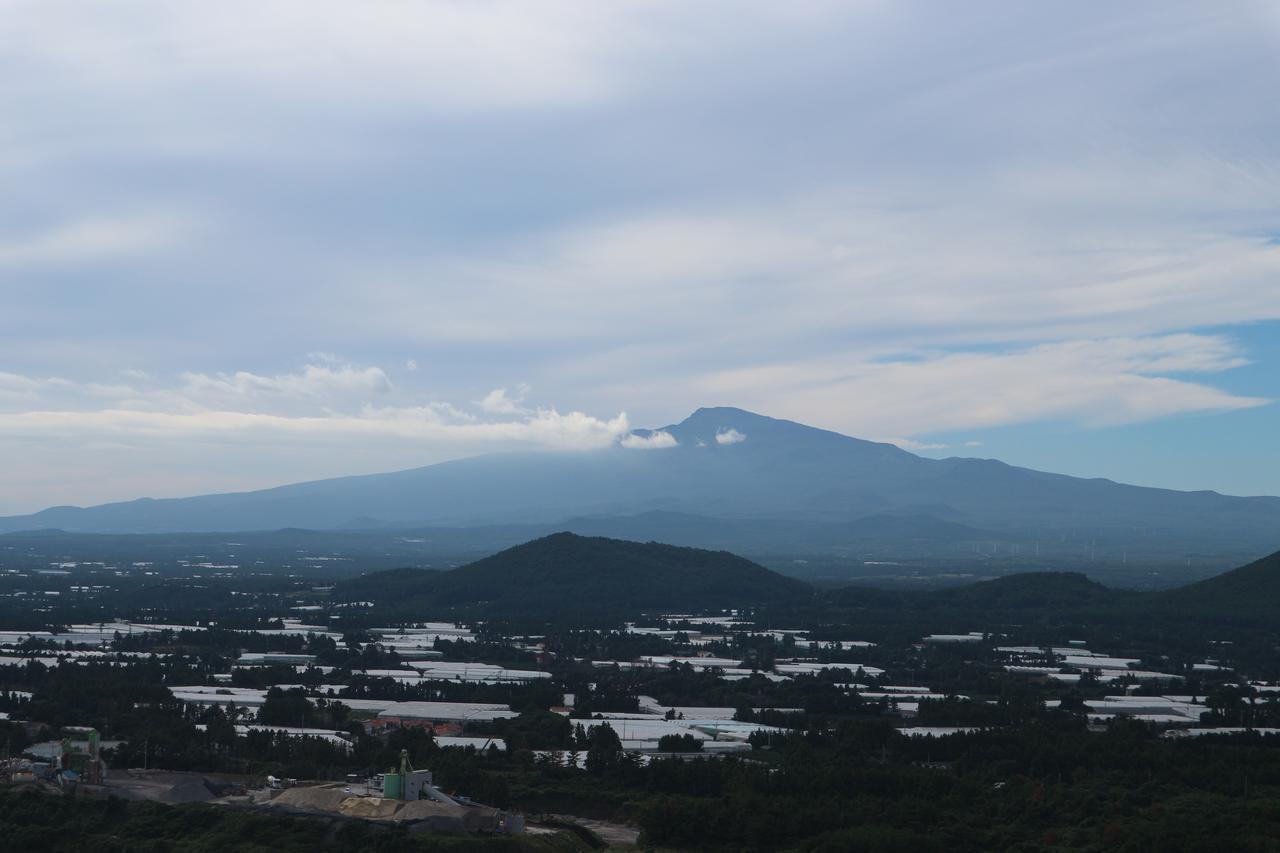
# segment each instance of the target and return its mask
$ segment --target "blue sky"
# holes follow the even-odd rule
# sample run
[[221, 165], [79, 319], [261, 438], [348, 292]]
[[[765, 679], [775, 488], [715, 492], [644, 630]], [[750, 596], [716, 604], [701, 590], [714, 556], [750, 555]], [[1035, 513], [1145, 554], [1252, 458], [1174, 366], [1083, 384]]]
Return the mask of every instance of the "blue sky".
[[418, 465], [487, 451], [605, 447], [633, 428], [675, 422], [700, 405], [736, 405], [938, 455], [984, 455], [1038, 468], [1172, 487], [1280, 494], [1280, 170], [1274, 140], [1280, 136], [1280, 12], [1270, 3], [965, 3], [862, 2], [742, 3], [298, 2], [197, 4], [0, 0], [0, 513], [135, 497], [192, 494]]

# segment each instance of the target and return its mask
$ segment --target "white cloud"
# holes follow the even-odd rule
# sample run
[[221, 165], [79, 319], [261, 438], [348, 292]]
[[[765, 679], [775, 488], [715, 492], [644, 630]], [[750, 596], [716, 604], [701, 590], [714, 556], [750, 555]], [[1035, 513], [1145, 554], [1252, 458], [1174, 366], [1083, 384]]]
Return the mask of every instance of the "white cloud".
[[[214, 326], [231, 315], [260, 335], [309, 336], [316, 325], [335, 340], [519, 345], [510, 362], [536, 362], [548, 373], [597, 361], [603, 349], [661, 354], [696, 330], [708, 340], [695, 356], [745, 364], [750, 356], [797, 358], [857, 339], [892, 346], [956, 346], [1147, 334], [1280, 317], [1280, 245], [1275, 245], [1280, 169], [1270, 148], [1280, 112], [1239, 87], [1245, 71], [1271, 79], [1269, 21], [1252, 7], [1216, 14], [1191, 4], [1109, 11], [1102, 42], [1092, 23], [1055, 8], [1020, 14], [997, 6], [945, 20], [909, 5], [813, 3], [803, 10], [661, 3], [595, 5], [553, 2], [535, 12], [519, 2], [349, 4], [328, 0], [253, 5], [237, 1], [210, 11], [191, 4], [137, 3], [135, 16], [59, 2], [18, 5], [6, 21], [9, 78], [27, 81], [5, 111], [29, 126], [51, 168], [32, 171], [24, 196], [33, 207], [57, 175], [74, 174], [64, 194], [76, 208], [92, 199], [117, 189], [109, 177], [142, 146], [162, 145], [174, 180], [156, 188], [142, 181], [132, 194], [198, 195], [226, 230], [157, 279], [186, 282], [207, 266], [208, 320], [189, 317], [190, 294], [153, 285], [119, 311], [141, 317], [167, 304], [174, 317]], [[526, 216], [467, 215], [455, 230], [420, 224], [451, 219], [463, 197], [473, 214], [521, 209], [563, 171], [598, 189]], [[262, 127], [250, 151], [190, 148], [194, 140]], [[339, 241], [316, 196], [351, 203]], [[285, 327], [277, 301], [307, 314], [306, 332]], [[91, 155], [46, 143], [84, 137]], [[39, 103], [81, 105], [82, 110], [38, 110]], [[127, 320], [110, 336], [137, 337]], [[432, 157], [421, 157], [420, 138], [431, 138]], [[392, 119], [364, 115], [371, 102]], [[507, 178], [485, 189], [496, 167]], [[738, 74], [747, 56], [758, 73]]]
[[909, 451], [919, 451], [944, 449], [949, 446], [944, 443], [921, 441], [909, 438], [890, 438], [879, 440], [892, 444]]
[[383, 369], [376, 367], [358, 368], [350, 365], [332, 366], [309, 364], [299, 373], [261, 375], [246, 371], [231, 373], [206, 374], [189, 372], [179, 375], [183, 383], [182, 392], [191, 398], [198, 400], [214, 399], [243, 400], [271, 397], [316, 398], [329, 398], [346, 395], [386, 394], [394, 388]]
[[870, 358], [860, 355], [769, 365], [708, 375], [690, 382], [695, 397], [738, 400], [742, 405], [863, 436], [901, 436], [895, 442], [948, 431], [1064, 419], [1093, 427], [1139, 422], [1184, 413], [1239, 410], [1267, 404], [1268, 399], [1231, 393], [1164, 373], [1214, 373], [1240, 366], [1245, 361], [1230, 340], [1220, 336], [1177, 334], [1160, 336], [1065, 341], [1026, 348], [987, 352], [923, 352]]
[[442, 2], [351, 4], [333, 0], [282, 0], [265, 5], [241, 0], [225, 0], [219, 14], [198, 5], [136, 2], [132, 13], [51, 0], [42, 3], [9, 5], [6, 10], [6, 47], [12, 56], [67, 87], [95, 90], [111, 101], [173, 98], [194, 88], [268, 99], [297, 99], [302, 103], [339, 99], [365, 110], [397, 104], [449, 113], [567, 107], [611, 97], [621, 83], [613, 51], [625, 50], [641, 23], [631, 15], [606, 14], [590, 5], [556, 2], [542, 4], [535, 15], [519, 2], [454, 3]]
[[522, 384], [516, 387], [514, 394], [506, 387], [500, 387], [492, 390], [483, 398], [475, 403], [482, 411], [493, 414], [512, 414], [526, 412], [523, 403], [530, 390], [528, 385]]
[[83, 264], [119, 257], [145, 255], [179, 247], [193, 230], [193, 222], [186, 214], [171, 213], [147, 213], [78, 219], [47, 228], [23, 233], [0, 233], [0, 269], [25, 269]]
[[415, 371], [419, 368], [416, 359], [410, 358], [406, 360], [405, 365], [406, 369], [410, 371]]
[[654, 431], [643, 435], [632, 433], [623, 436], [619, 442], [622, 447], [630, 449], [648, 450], [659, 449], [668, 449], [678, 446], [678, 441], [674, 436], [665, 431]]
[[77, 503], [86, 504], [148, 496], [164, 497], [258, 488], [319, 478], [408, 468], [489, 452], [532, 451], [577, 451], [610, 446], [631, 428], [625, 415], [604, 419], [578, 412], [561, 413], [549, 408], [508, 420], [462, 421], [449, 416], [450, 406], [427, 406], [365, 411], [356, 415], [290, 416], [237, 411], [165, 412], [108, 408], [84, 411], [29, 411], [0, 413], [0, 442], [22, 451], [6, 460], [5, 481], [23, 485], [20, 490], [0, 496], [0, 513], [28, 512], [66, 501], [68, 487]]
[[[1033, 191], [1037, 176], [1019, 167], [996, 168], [982, 188], [983, 214], [974, 216], [972, 185], [857, 183], [755, 207], [742, 204], [690, 214], [653, 214], [602, 225], [575, 226], [506, 246], [494, 259], [434, 257], [420, 264], [387, 268], [372, 279], [393, 305], [425, 297], [411, 282], [425, 277], [457, 283], [446, 292], [430, 292], [436, 311], [379, 316], [391, 329], [427, 321], [431, 334], [456, 343], [545, 342], [605, 333], [625, 339], [686, 334], [717, 321], [714, 345], [730, 353], [820, 345], [837, 335], [914, 344], [957, 344], [1153, 334], [1178, 329], [1280, 318], [1280, 247], [1257, 223], [1280, 190], [1280, 170], [1223, 163], [1197, 164], [1187, 181], [1202, 184], [1176, 195], [1163, 186], [1166, 172], [1188, 168], [1176, 160], [1153, 167], [1136, 161], [1076, 166], [1078, 219], [1065, 220], [1051, 190]], [[1233, 206], [1218, 229], [1205, 228], [1204, 210], [1214, 205]], [[1150, 207], [1134, 208], [1133, 197], [1148, 199]], [[1236, 191], [1230, 198], [1217, 188], [1225, 182]]]
[[[0, 512], [32, 511], [57, 501], [58, 490], [74, 481], [77, 501], [86, 503], [151, 495], [176, 495], [269, 486], [285, 482], [382, 470], [394, 470], [489, 452], [520, 451], [573, 451], [610, 447], [632, 429], [625, 413], [608, 418], [547, 407], [479, 416], [443, 401], [417, 403], [383, 381], [384, 375], [375, 368], [311, 366], [299, 373], [268, 376], [248, 373], [182, 374], [171, 388], [154, 378], [146, 392], [135, 387], [0, 373], [0, 445], [16, 449], [5, 475], [8, 481], [21, 484], [22, 504], [0, 504]], [[333, 409], [335, 399], [349, 402], [344, 412]], [[373, 405], [374, 397], [394, 400], [390, 405]]]
[[21, 398], [34, 399], [38, 394], [68, 387], [73, 384], [64, 379], [54, 377], [36, 378], [10, 372], [0, 371], [0, 402], [6, 398], [13, 399]]
[[568, 450], [608, 446], [630, 427], [624, 414], [607, 420], [575, 412], [562, 414], [552, 409], [540, 410], [527, 417], [510, 421], [458, 422], [443, 417], [440, 406], [366, 410], [357, 415], [295, 416], [221, 410], [186, 413], [107, 409], [92, 411], [34, 411], [0, 414], [0, 435], [78, 439], [90, 436], [114, 436], [125, 439], [199, 440], [237, 435], [269, 442], [284, 438], [340, 443], [351, 439], [394, 438], [435, 443], [436, 447], [510, 449], [521, 447]]
[[[480, 416], [444, 401], [420, 402], [388, 382], [381, 368], [344, 365], [309, 365], [297, 373], [264, 375], [244, 371], [210, 374], [183, 372], [174, 384], [139, 374], [129, 377], [146, 381], [148, 388], [0, 372], [0, 446], [23, 447], [22, 465], [15, 465], [7, 475], [17, 479], [27, 466], [46, 466], [46, 484], [28, 481], [22, 493], [34, 501], [61, 481], [49, 473], [67, 468], [84, 471], [112, 468], [109, 484], [99, 478], [79, 484], [78, 500], [127, 499], [139, 493], [109, 489], [140, 488], [146, 478], [113, 466], [124, 458], [150, 472], [176, 466], [183, 471], [172, 483], [194, 483], [189, 474], [206, 458], [222, 458], [231, 469], [208, 471], [205, 485], [193, 485], [191, 491], [204, 492], [223, 483], [228, 487], [247, 488], [298, 479], [396, 469], [489, 452], [528, 450], [574, 451], [611, 446], [632, 429], [625, 414], [603, 417], [546, 407], [499, 407]], [[164, 453], [171, 461], [155, 470], [143, 460]], [[144, 493], [174, 494], [170, 488], [152, 482]], [[34, 510], [39, 504], [0, 509]]]
[[975, 440], [970, 440], [963, 443], [963, 447], [970, 447], [970, 448], [983, 446], [983, 442]]
[[718, 445], [727, 445], [739, 443], [745, 441], [747, 437], [745, 434], [733, 428], [729, 428], [716, 431], [715, 440]]

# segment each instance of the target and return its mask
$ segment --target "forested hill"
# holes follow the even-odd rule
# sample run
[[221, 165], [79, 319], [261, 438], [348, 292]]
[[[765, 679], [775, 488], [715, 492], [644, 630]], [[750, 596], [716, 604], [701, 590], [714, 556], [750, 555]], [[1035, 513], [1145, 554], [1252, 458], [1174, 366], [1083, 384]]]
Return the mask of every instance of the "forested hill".
[[1280, 551], [1257, 561], [1209, 579], [1162, 593], [1159, 597], [1165, 607], [1207, 613], [1226, 621], [1254, 621], [1258, 619], [1270, 619], [1280, 623]]
[[404, 569], [376, 572], [340, 583], [333, 592], [334, 601], [372, 601], [386, 615], [420, 618], [445, 616], [612, 620], [641, 613], [707, 611], [763, 605], [779, 616], [790, 611], [853, 611], [866, 626], [899, 624], [924, 619], [944, 630], [1015, 624], [1118, 626], [1140, 624], [1166, 632], [1197, 626], [1205, 631], [1280, 623], [1280, 553], [1200, 583], [1166, 592], [1139, 592], [1108, 588], [1078, 573], [1026, 573], [939, 591], [901, 591], [856, 587], [816, 592], [811, 587], [728, 552], [557, 533], [509, 549], [451, 571]]
[[1273, 655], [1280, 618], [1280, 557], [1278, 553], [1205, 581], [1168, 591], [1146, 592], [1107, 588], [1078, 573], [1025, 573], [938, 591], [905, 591], [850, 587], [826, 591], [817, 597], [821, 607], [855, 618], [871, 632], [874, 627], [907, 631], [965, 632], [975, 630], [1000, 631], [1011, 627], [1044, 629], [1046, 637], [1077, 633], [1081, 636], [1131, 637], [1135, 635], [1159, 637], [1168, 648], [1205, 638], [1232, 642], [1236, 655]]
[[509, 549], [448, 572], [407, 569], [377, 572], [339, 584], [332, 595], [339, 601], [368, 601], [398, 610], [438, 613], [441, 609], [491, 615], [594, 617], [644, 611], [717, 609], [766, 604], [804, 603], [813, 596], [810, 586], [727, 552], [557, 533]]
[[1108, 588], [1079, 573], [1069, 572], [1034, 572], [1014, 574], [988, 581], [934, 591], [896, 591], [854, 586], [835, 589], [826, 593], [825, 600], [832, 605], [872, 607], [898, 606], [913, 609], [937, 609], [942, 608], [980, 612], [990, 610], [1025, 611], [1056, 610], [1113, 603], [1120, 599], [1129, 599], [1135, 593]]

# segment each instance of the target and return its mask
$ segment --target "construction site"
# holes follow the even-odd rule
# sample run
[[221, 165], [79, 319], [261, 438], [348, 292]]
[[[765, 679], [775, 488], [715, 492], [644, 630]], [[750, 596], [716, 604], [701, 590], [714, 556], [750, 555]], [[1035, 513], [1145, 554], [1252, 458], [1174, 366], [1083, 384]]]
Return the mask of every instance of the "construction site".
[[480, 834], [499, 835], [523, 833], [525, 829], [524, 817], [451, 796], [434, 785], [431, 771], [411, 767], [407, 751], [402, 751], [399, 768], [362, 780], [351, 779], [347, 782], [310, 785], [292, 785], [291, 781], [268, 777], [268, 787], [245, 793], [247, 804], [289, 814], [308, 815], [392, 823], [408, 826], [411, 831], [431, 831], [461, 834]]
[[308, 782], [269, 776], [264, 779], [231, 775], [143, 769], [119, 769], [108, 772], [102, 758], [100, 733], [90, 728], [68, 728], [47, 762], [26, 757], [8, 759], [0, 764], [0, 782], [33, 786], [47, 793], [69, 796], [108, 796], [131, 801], [147, 801], [171, 804], [201, 803], [281, 814], [402, 826], [413, 832], [434, 832], [459, 835], [507, 835], [525, 833], [525, 816], [485, 806], [463, 797], [450, 796], [434, 784], [431, 771], [412, 767], [407, 750], [401, 753], [399, 766], [364, 779], [353, 777], [342, 783]]

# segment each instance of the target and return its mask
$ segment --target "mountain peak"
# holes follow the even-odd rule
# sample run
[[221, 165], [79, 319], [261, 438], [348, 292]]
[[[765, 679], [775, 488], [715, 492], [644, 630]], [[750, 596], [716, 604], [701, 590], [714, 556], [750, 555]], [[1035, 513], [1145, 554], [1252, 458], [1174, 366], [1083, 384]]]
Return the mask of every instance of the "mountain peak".
[[744, 445], [756, 448], [762, 446], [785, 447], [789, 452], [824, 451], [841, 447], [846, 449], [859, 448], [866, 451], [906, 458], [915, 456], [892, 445], [860, 439], [829, 430], [769, 416], [730, 406], [699, 407], [681, 422], [652, 430], [636, 430], [641, 435], [668, 433], [683, 447], [696, 447]]
[[796, 426], [803, 426], [793, 422], [771, 417], [736, 407], [718, 406], [714, 407], [699, 407], [677, 426], [705, 425], [715, 423], [726, 425], [750, 426], [765, 425], [790, 424]]
[[743, 443], [752, 434], [766, 434], [775, 429], [776, 425], [784, 422], [735, 407], [701, 407], [679, 423], [665, 427], [657, 431], [671, 434], [683, 445], [730, 445]]
[[712, 406], [708, 407], [698, 407], [683, 423], [711, 417], [771, 420], [777, 420], [767, 416], [736, 407], [726, 406]]

